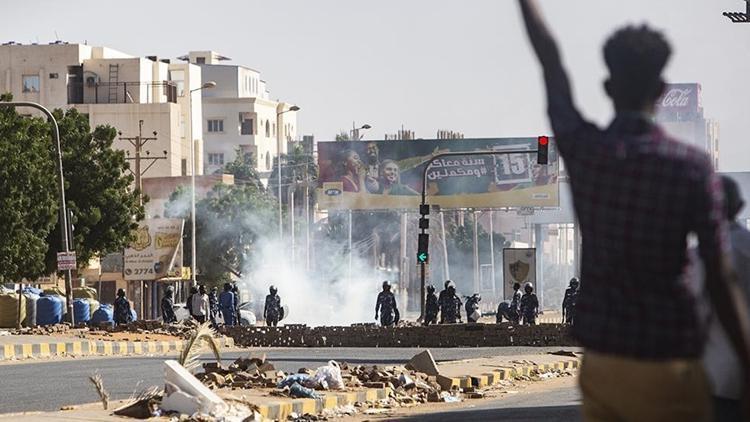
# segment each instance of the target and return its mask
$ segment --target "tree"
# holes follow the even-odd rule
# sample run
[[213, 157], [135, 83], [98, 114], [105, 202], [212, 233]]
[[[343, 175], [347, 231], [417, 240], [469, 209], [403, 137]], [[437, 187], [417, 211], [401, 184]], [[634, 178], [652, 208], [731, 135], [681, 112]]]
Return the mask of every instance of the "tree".
[[[301, 198], [297, 190], [303, 189], [302, 183], [306, 181], [313, 183], [317, 181], [318, 177], [318, 167], [314, 157], [310, 154], [305, 153], [302, 145], [296, 144], [289, 154], [282, 154], [281, 158], [283, 165], [281, 171], [282, 195], [282, 203], [288, 206], [288, 200], [287, 195], [289, 187], [295, 186], [295, 193], [296, 197]], [[268, 192], [278, 198], [279, 168], [277, 159], [274, 159], [272, 172], [269, 177], [268, 188]], [[310, 196], [311, 204], [314, 204], [314, 188]], [[297, 200], [296, 203], [301, 204], [305, 204], [301, 200]]]
[[[0, 277], [10, 282], [19, 281], [23, 278], [34, 279], [45, 274], [44, 258], [49, 249], [48, 236], [58, 217], [58, 193], [57, 166], [50, 160], [51, 152], [55, 150], [52, 143], [50, 125], [42, 118], [26, 118], [19, 115], [12, 107], [0, 107], [0, 234]], [[0, 96], [0, 101], [8, 101], [12, 99], [9, 95]], [[60, 245], [60, 235], [55, 239], [56, 245]]]
[[[144, 209], [138, 202], [138, 192], [131, 189], [134, 177], [126, 173], [129, 167], [123, 151], [111, 148], [118, 131], [110, 126], [98, 126], [92, 133], [87, 117], [74, 109], [64, 111], [57, 109], [53, 113], [58, 121], [62, 146], [67, 208], [72, 212], [74, 231], [72, 247], [76, 252], [79, 267], [85, 266], [91, 258], [122, 250], [131, 243], [138, 221], [144, 219]], [[59, 224], [47, 235], [47, 241], [50, 246], [45, 259], [48, 274], [56, 270], [56, 254], [59, 250], [60, 229]]]
[[257, 170], [257, 160], [253, 153], [249, 152], [244, 152], [238, 147], [235, 151], [235, 160], [226, 164], [223, 170], [222, 170], [224, 174], [231, 174], [234, 176], [235, 184], [251, 184], [260, 190], [264, 189]]
[[352, 141], [350, 133], [347, 131], [342, 130], [340, 133], [335, 136], [335, 141]]
[[[259, 240], [276, 233], [276, 200], [253, 184], [231, 185], [217, 184], [207, 196], [196, 204], [196, 217], [197, 249], [201, 251], [197, 261], [199, 280], [213, 286], [230, 280], [231, 276], [240, 277], [245, 269], [255, 261]], [[170, 217], [180, 217], [189, 219], [189, 210], [184, 205], [189, 199], [189, 189], [179, 188], [170, 197], [165, 214]], [[183, 239], [186, 245], [190, 240], [190, 234], [186, 233]]]

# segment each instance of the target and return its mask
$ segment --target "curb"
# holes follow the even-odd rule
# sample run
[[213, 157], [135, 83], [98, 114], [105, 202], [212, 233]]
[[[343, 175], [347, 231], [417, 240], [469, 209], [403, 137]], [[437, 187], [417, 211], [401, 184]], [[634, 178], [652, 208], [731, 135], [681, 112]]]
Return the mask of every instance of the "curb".
[[[264, 420], [286, 420], [290, 413], [294, 412], [302, 415], [306, 413], [318, 414], [325, 410], [360, 402], [372, 402], [388, 398], [392, 390], [388, 388], [379, 388], [347, 393], [330, 393], [319, 399], [293, 399], [289, 401], [271, 403], [259, 406], [258, 412]], [[479, 388], [499, 384], [501, 380], [508, 380], [518, 376], [529, 375], [533, 370], [542, 371], [578, 369], [580, 365], [580, 360], [566, 360], [542, 365], [530, 365], [513, 368], [501, 369], [478, 375], [469, 375], [457, 377], [437, 377], [442, 387], [444, 382], [449, 388], [455, 386], [460, 388], [473, 387]]]
[[446, 384], [441, 383], [441, 387], [448, 389], [453, 386], [460, 388], [474, 387], [481, 388], [498, 384], [503, 380], [509, 380], [521, 376], [528, 376], [534, 371], [544, 372], [554, 370], [565, 370], [578, 369], [580, 366], [580, 360], [570, 360], [560, 361], [549, 364], [523, 366], [505, 369], [500, 369], [478, 375], [467, 375], [459, 377], [438, 377], [439, 381], [443, 381]]
[[[187, 342], [183, 340], [177, 341], [151, 341], [137, 342], [115, 341], [99, 341], [82, 340], [80, 341], [56, 342], [25, 344], [8, 344], [0, 345], [0, 361], [29, 359], [30, 358], [44, 358], [56, 356], [122, 356], [131, 355], [164, 354], [181, 351]], [[220, 347], [234, 347], [234, 342], [232, 338], [225, 337], [217, 339]]]
[[314, 414], [318, 414], [327, 409], [333, 409], [358, 402], [372, 402], [388, 398], [391, 392], [391, 388], [382, 388], [378, 389], [368, 389], [356, 392], [340, 393], [330, 393], [319, 399], [293, 399], [289, 401], [281, 402], [274, 402], [258, 406], [258, 412], [263, 418], [263, 420], [286, 420], [290, 413], [294, 412], [301, 415], [307, 413]]

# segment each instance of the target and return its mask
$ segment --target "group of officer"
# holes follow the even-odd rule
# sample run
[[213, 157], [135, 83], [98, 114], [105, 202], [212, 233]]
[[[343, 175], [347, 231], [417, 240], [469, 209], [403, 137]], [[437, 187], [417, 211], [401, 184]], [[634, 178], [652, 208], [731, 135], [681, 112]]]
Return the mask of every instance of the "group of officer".
[[[427, 292], [424, 325], [438, 324], [438, 315], [440, 315], [440, 324], [456, 323], [461, 322], [461, 308], [463, 303], [456, 291], [455, 282], [448, 280], [444, 283], [444, 288], [438, 296], [435, 292], [435, 287], [431, 285], [427, 286]], [[390, 281], [383, 281], [382, 290], [377, 296], [375, 318], [382, 326], [389, 327], [398, 324], [400, 316], [395, 297], [391, 289]], [[479, 310], [480, 294], [475, 294], [467, 298], [465, 306], [468, 322], [477, 322], [480, 315]]]
[[[535, 325], [539, 309], [539, 302], [531, 283], [526, 283], [524, 287], [524, 293], [519, 292], [521, 287], [520, 283], [515, 283], [513, 287], [514, 292], [510, 302], [503, 302], [499, 304], [496, 317], [496, 322], [499, 323], [505, 319], [515, 324]], [[569, 286], [566, 290], [562, 304], [562, 313], [564, 323], [573, 325], [575, 317], [575, 310], [579, 289], [580, 283], [578, 279], [574, 277], [569, 281]]]

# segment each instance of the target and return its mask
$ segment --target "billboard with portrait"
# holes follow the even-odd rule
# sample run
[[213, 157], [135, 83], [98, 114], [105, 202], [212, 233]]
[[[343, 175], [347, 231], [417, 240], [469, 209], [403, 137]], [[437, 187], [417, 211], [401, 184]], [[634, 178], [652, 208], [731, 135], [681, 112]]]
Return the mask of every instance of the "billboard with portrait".
[[447, 140], [407, 140], [318, 142], [318, 159], [320, 170], [318, 197], [320, 207], [326, 209], [402, 209], [419, 207], [422, 188], [422, 171], [429, 165], [426, 175], [427, 203], [447, 208], [491, 208], [527, 206], [550, 207], [559, 206], [558, 180], [558, 157], [551, 141], [549, 165], [537, 165], [535, 153], [523, 153], [437, 157], [440, 153], [457, 152], [534, 150], [538, 141], [534, 138], [459, 139]]

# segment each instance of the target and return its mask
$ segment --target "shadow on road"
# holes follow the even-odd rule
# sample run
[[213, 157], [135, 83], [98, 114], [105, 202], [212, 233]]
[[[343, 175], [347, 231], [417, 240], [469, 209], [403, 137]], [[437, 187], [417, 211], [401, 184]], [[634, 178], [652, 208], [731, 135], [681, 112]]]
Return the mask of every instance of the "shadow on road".
[[501, 420], [504, 422], [535, 422], [539, 421], [552, 422], [576, 422], [581, 420], [579, 407], [575, 405], [568, 406], [528, 407], [505, 408], [497, 409], [467, 409], [447, 412], [435, 413], [424, 415], [418, 415], [395, 419], [394, 420], [415, 422], [456, 421], [466, 422], [481, 421], [496, 421]]

